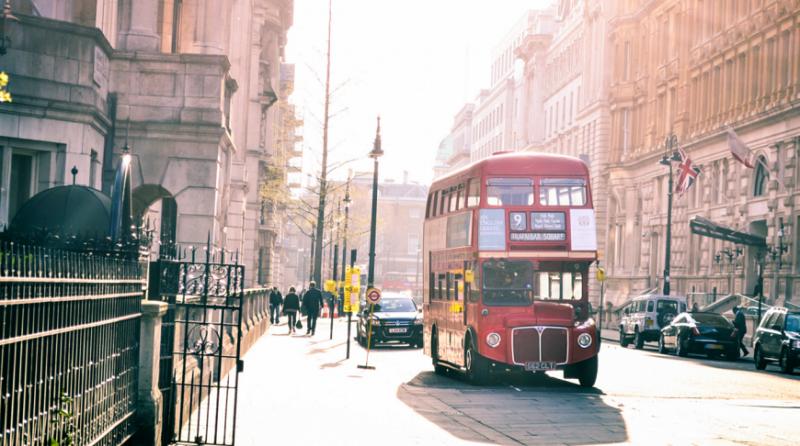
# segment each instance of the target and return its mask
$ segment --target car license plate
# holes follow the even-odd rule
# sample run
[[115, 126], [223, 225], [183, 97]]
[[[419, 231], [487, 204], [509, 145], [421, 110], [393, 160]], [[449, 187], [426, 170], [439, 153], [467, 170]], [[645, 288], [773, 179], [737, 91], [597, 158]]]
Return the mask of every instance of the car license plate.
[[527, 362], [525, 365], [525, 371], [537, 371], [554, 370], [556, 367], [556, 363], [551, 361], [546, 362]]
[[389, 333], [405, 333], [407, 329], [405, 328], [390, 328], [388, 329]]
[[724, 348], [724, 346], [717, 344], [709, 344], [705, 346], [707, 349], [716, 350], [723, 350]]

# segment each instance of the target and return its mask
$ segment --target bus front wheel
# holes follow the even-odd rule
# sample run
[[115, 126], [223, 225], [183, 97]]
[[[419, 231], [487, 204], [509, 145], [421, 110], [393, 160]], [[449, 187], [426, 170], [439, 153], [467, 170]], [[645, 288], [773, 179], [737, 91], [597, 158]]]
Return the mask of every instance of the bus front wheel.
[[576, 377], [578, 378], [579, 382], [582, 387], [593, 387], [596, 381], [598, 370], [598, 357], [596, 356], [581, 362], [575, 365], [576, 369]]
[[478, 353], [470, 339], [467, 339], [464, 356], [465, 371], [467, 379], [471, 384], [478, 385], [482, 385], [488, 383], [489, 379], [489, 372], [488, 361]]

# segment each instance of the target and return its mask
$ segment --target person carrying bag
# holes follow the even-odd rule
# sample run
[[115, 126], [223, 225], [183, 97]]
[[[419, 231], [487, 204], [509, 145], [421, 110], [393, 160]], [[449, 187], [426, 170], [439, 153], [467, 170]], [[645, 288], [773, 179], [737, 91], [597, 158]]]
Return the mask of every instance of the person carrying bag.
[[291, 287], [288, 294], [284, 297], [283, 304], [283, 312], [288, 318], [289, 334], [295, 333], [295, 328], [302, 328], [302, 324], [298, 318], [297, 320], [297, 315], [300, 309], [300, 302], [299, 298], [295, 292], [295, 288]]

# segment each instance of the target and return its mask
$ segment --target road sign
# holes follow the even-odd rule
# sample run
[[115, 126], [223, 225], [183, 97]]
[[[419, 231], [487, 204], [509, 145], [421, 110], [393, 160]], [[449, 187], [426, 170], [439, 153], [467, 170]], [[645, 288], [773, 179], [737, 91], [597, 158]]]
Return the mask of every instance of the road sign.
[[381, 293], [380, 289], [376, 288], [371, 288], [367, 290], [366, 296], [367, 302], [373, 304], [377, 304], [380, 302], [381, 298]]
[[606, 279], [606, 273], [603, 267], [598, 267], [596, 271], [596, 279], [600, 282], [604, 282]]

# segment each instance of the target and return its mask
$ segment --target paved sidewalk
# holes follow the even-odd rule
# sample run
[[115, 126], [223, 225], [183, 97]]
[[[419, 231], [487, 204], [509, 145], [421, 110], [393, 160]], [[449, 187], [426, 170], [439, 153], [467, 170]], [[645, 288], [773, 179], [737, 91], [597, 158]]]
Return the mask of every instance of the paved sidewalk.
[[414, 410], [398, 398], [399, 384], [410, 381], [422, 370], [431, 369], [429, 359], [420, 354], [410, 355], [414, 359], [399, 363], [393, 359], [393, 348], [380, 348], [370, 353], [370, 364], [376, 366], [376, 371], [356, 368], [365, 361], [365, 351], [355, 341], [351, 341], [351, 359], [345, 360], [346, 319], [336, 319], [334, 341], [329, 340], [330, 320], [319, 320], [315, 337], [304, 336], [305, 328], [290, 336], [285, 321], [271, 329], [247, 354], [239, 390], [239, 415], [236, 432], [237, 445], [323, 445], [397, 444], [412, 445], [444, 445], [467, 444], [433, 423], [425, 420]]

